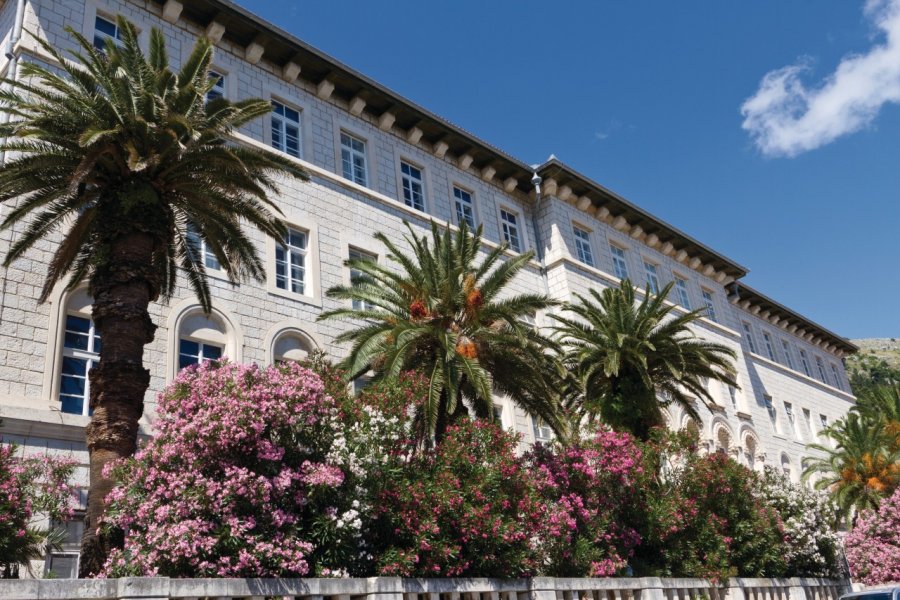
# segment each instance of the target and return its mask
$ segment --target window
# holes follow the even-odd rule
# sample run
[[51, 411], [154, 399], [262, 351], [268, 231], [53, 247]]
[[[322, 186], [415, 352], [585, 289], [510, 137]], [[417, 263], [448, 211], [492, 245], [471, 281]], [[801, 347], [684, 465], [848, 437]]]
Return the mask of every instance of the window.
[[504, 209], [501, 209], [501, 220], [503, 236], [504, 240], [509, 244], [509, 248], [516, 252], [521, 252], [522, 249], [517, 221], [517, 215]]
[[590, 266], [595, 266], [589, 232], [574, 225], [573, 230], [575, 242], [576, 253], [579, 261]]
[[374, 374], [371, 370], [368, 373], [361, 375], [353, 380], [352, 385], [354, 394], [359, 394], [360, 392], [371, 384], [374, 378]]
[[114, 19], [108, 19], [98, 15], [95, 18], [95, 24], [93, 40], [93, 44], [95, 48], [101, 51], [105, 51], [107, 40], [111, 40], [118, 45], [121, 43], [121, 33]]
[[771, 396], [766, 395], [764, 398], [765, 405], [774, 429], [778, 432], [777, 412], [772, 399]]
[[615, 276], [621, 279], [628, 279], [628, 273], [625, 250], [615, 245], [610, 245], [610, 248], [613, 260]]
[[828, 383], [825, 370], [824, 365], [820, 357], [816, 356], [815, 358], [816, 364], [820, 379], [824, 383]]
[[831, 362], [830, 366], [833, 377], [834, 382], [834, 386], [840, 389], [843, 389], [841, 385], [841, 379], [838, 373], [838, 371], [835, 365]]
[[70, 314], [66, 316], [64, 337], [60, 387], [60, 399], [62, 412], [81, 415], [89, 415], [90, 384], [87, 373], [98, 363], [101, 349], [100, 335], [96, 332], [92, 319], [85, 316]]
[[737, 411], [739, 409], [738, 405], [737, 390], [733, 385], [727, 385], [728, 393], [731, 403], [733, 409]]
[[455, 208], [457, 223], [461, 225], [465, 221], [470, 229], [475, 229], [474, 207], [471, 193], [454, 185], [453, 189]]
[[793, 432], [796, 432], [795, 417], [792, 404], [788, 402], [784, 402], [785, 414], [787, 418], [790, 427]]
[[366, 142], [345, 132], [341, 132], [340, 136], [341, 148], [342, 169], [343, 177], [360, 185], [367, 186], [367, 173]]
[[532, 421], [535, 440], [538, 442], [546, 443], [552, 441], [554, 435], [551, 427], [549, 427], [541, 417], [532, 416]]
[[[378, 257], [352, 247], [349, 250], [349, 259], [354, 260], [367, 261], [376, 262]], [[367, 302], [357, 299], [352, 299], [352, 306], [354, 310], [363, 310], [367, 311], [374, 310], [375, 306]], [[351, 282], [355, 279], [366, 279], [368, 278], [363, 272], [350, 268], [350, 276]]]
[[306, 294], [306, 261], [308, 238], [306, 232], [288, 228], [284, 241], [276, 246], [276, 287], [283, 290], [287, 290], [299, 294]]
[[654, 294], [659, 294], [659, 281], [657, 271], [657, 265], [646, 261], [643, 262], [648, 285], [650, 290]]
[[763, 332], [763, 337], [765, 344], [768, 358], [773, 361], [777, 361], [773, 344], [772, 343], [771, 337], [768, 332]]
[[404, 200], [406, 205], [420, 211], [425, 211], [425, 205], [424, 184], [422, 170], [408, 163], [401, 161], [401, 175]]
[[820, 423], [821, 431], [823, 431], [828, 428], [829, 425], [827, 416], [822, 414], [820, 414]]
[[713, 293], [709, 291], [704, 289], [702, 292], [703, 301], [706, 307], [707, 311], [707, 317], [714, 322], [718, 322], [716, 313], [714, 303]]
[[812, 439], [812, 426], [811, 413], [809, 409], [803, 409], [804, 424], [806, 432], [807, 439]]
[[178, 366], [179, 370], [187, 366], [220, 359], [223, 354], [223, 347], [215, 344], [194, 340], [187, 338], [181, 338], [179, 341], [179, 361]]
[[274, 363], [299, 362], [306, 359], [315, 346], [305, 334], [296, 329], [291, 329], [282, 333], [276, 337], [272, 347], [272, 360]]
[[300, 112], [275, 101], [272, 101], [271, 129], [272, 145], [276, 149], [299, 159], [301, 155], [300, 146]]
[[747, 341], [749, 348], [752, 353], [756, 353], [756, 348], [753, 339], [750, 325], [746, 322], [742, 322], [744, 332], [744, 336]]
[[804, 373], [807, 377], [812, 377], [811, 372], [806, 351], [800, 348], [799, 353]]
[[795, 366], [789, 344], [787, 340], [781, 339], [782, 348], [785, 359], [787, 365], [790, 369], [795, 370]]
[[688, 292], [687, 283], [685, 279], [676, 276], [674, 280], [675, 282], [675, 288], [677, 292], [680, 304], [687, 310], [691, 310], [691, 305]]
[[213, 87], [207, 92], [206, 98], [207, 102], [219, 98], [225, 97], [225, 75], [211, 70], [209, 72], [209, 78], [214, 81]]
[[208, 247], [205, 240], [201, 237], [199, 232], [194, 224], [189, 224], [187, 228], [187, 235], [188, 247], [194, 260], [203, 264], [206, 269], [221, 270], [221, 266], [216, 256]]
[[84, 527], [83, 513], [76, 512], [70, 520], [63, 522], [51, 520], [50, 525], [50, 530], [57, 530], [62, 532], [62, 540], [58, 549], [55, 549], [47, 555], [45, 565], [45, 576], [50, 573], [56, 579], [72, 579], [78, 577], [79, 554]]
[[495, 423], [499, 425], [502, 429], [503, 425], [503, 405], [493, 404], [493, 416]]

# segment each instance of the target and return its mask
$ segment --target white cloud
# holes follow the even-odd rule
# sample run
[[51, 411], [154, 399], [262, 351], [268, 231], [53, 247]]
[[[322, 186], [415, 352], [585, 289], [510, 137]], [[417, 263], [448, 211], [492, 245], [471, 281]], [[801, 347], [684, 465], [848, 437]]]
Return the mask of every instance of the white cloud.
[[866, 52], [845, 57], [831, 74], [818, 87], [807, 87], [800, 78], [808, 68], [808, 61], [802, 60], [796, 64], [769, 72], [763, 78], [755, 95], [745, 101], [740, 110], [744, 118], [742, 126], [749, 133], [760, 150], [769, 156], [793, 156], [823, 146], [842, 136], [859, 130], [872, 122], [885, 103], [900, 103], [900, 0], [868, 0], [863, 11], [884, 38]]

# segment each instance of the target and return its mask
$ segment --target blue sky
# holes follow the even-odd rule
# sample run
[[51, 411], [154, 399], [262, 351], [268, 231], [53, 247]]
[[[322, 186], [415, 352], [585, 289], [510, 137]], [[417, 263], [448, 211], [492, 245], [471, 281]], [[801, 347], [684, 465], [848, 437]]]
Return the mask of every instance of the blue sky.
[[900, 0], [848, 1], [755, 0], [741, 4], [716, 0], [612, 2], [468, 1], [431, 3], [396, 0], [389, 2], [300, 2], [293, 0], [238, 0], [244, 6], [340, 60], [528, 163], [541, 162], [552, 154], [751, 270], [745, 282], [811, 319], [846, 337], [900, 337], [900, 250]]

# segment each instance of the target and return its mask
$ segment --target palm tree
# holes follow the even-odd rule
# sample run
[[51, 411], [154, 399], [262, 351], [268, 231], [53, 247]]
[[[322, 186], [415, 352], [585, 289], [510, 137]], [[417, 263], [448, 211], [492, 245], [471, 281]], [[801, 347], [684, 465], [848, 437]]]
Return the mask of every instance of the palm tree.
[[0, 128], [1, 149], [13, 156], [0, 169], [0, 201], [14, 201], [14, 207], [2, 224], [3, 229], [27, 221], [25, 230], [8, 251], [4, 264], [9, 265], [41, 240], [62, 231], [62, 238], [48, 266], [41, 302], [60, 281], [70, 290], [86, 279], [93, 299], [92, 316], [103, 341], [99, 362], [90, 372], [92, 420], [86, 431], [90, 460], [90, 487], [81, 570], [83, 575], [98, 572], [109, 540], [97, 536], [97, 527], [112, 481], [102, 474], [106, 463], [133, 453], [150, 374], [143, 366], [143, 347], [153, 340], [155, 328], [148, 313], [148, 303], [173, 295], [180, 266], [205, 310], [212, 304], [197, 241], [188, 231], [189, 226], [200, 235], [232, 281], [264, 276], [263, 263], [243, 227], [244, 220], [279, 240], [285, 231], [272, 210], [278, 210], [266, 195], [277, 191], [276, 176], [307, 176], [284, 157], [228, 144], [227, 137], [234, 129], [271, 111], [270, 103], [254, 98], [233, 103], [223, 99], [205, 100], [215, 81], [208, 76], [213, 50], [209, 41], [201, 38], [179, 72], [170, 69], [162, 31], [151, 30], [148, 56], [139, 49], [136, 27], [120, 17], [121, 40], [98, 52], [91, 42], [69, 29], [80, 47], [69, 59], [41, 41], [61, 72], [32, 63], [22, 64], [20, 81], [3, 81], [14, 89], [0, 93], [0, 104], [13, 120]]
[[816, 488], [830, 491], [842, 517], [850, 519], [863, 510], [877, 508], [881, 499], [890, 496], [900, 483], [900, 449], [896, 444], [896, 432], [889, 429], [885, 421], [881, 419], [869, 419], [856, 412], [850, 412], [821, 433], [834, 441], [833, 447], [822, 444], [811, 444], [808, 448], [819, 451], [822, 455], [809, 460], [803, 474], [804, 479], [820, 476], [815, 483]]
[[672, 402], [679, 404], [693, 417], [699, 420], [692, 398], [713, 402], [706, 381], [717, 380], [735, 386], [734, 352], [725, 346], [699, 339], [688, 326], [702, 316], [703, 309], [672, 316], [675, 306], [664, 301], [674, 284], [669, 284], [659, 294], [653, 295], [648, 288], [639, 304], [636, 299], [636, 289], [629, 280], [624, 280], [619, 288], [608, 288], [600, 292], [591, 288], [589, 298], [576, 294], [577, 303], [565, 306], [564, 315], [553, 315], [558, 324], [554, 327], [563, 350], [562, 361], [577, 380], [576, 393], [570, 396], [566, 404], [575, 423], [600, 419], [615, 429], [627, 431], [646, 440], [652, 428], [663, 424], [661, 407]]
[[530, 252], [507, 258], [506, 244], [493, 248], [476, 264], [482, 244], [480, 227], [472, 235], [464, 222], [456, 234], [431, 222], [431, 236], [417, 236], [407, 222], [409, 234], [404, 237], [413, 252], [404, 252], [380, 232], [374, 237], [385, 246], [387, 260], [397, 268], [371, 260], [353, 259], [345, 263], [356, 273], [349, 286], [332, 287], [326, 295], [342, 301], [352, 301], [353, 305], [323, 313], [319, 319], [352, 319], [360, 324], [337, 337], [337, 342], [352, 342], [352, 349], [341, 365], [352, 379], [373, 369], [376, 379], [393, 377], [405, 370], [422, 370], [430, 380], [429, 392], [416, 414], [417, 434], [421, 443], [439, 442], [450, 421], [467, 414], [466, 402], [477, 417], [493, 418], [493, 393], [505, 394], [531, 414], [541, 417], [562, 436], [563, 432], [545, 367], [550, 358], [545, 352], [548, 343], [527, 320], [555, 303], [543, 294], [504, 295], [508, 285], [533, 256]]

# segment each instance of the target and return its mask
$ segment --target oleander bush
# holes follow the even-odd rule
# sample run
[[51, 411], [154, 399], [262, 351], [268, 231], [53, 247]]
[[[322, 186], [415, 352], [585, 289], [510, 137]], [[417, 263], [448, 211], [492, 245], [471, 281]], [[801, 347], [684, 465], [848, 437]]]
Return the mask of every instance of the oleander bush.
[[[773, 576], [822, 573], [833, 557], [824, 505], [781, 481], [763, 479], [721, 454], [700, 455], [690, 434], [655, 433], [647, 443], [601, 426], [588, 428], [563, 444], [538, 445], [522, 454], [520, 437], [491, 421], [462, 418], [451, 424], [437, 446], [422, 445], [416, 417], [430, 382], [418, 373], [402, 373], [351, 395], [342, 372], [315, 356], [306, 366], [287, 364], [264, 368], [221, 363], [188, 368], [160, 396], [156, 434], [135, 457], [117, 464], [113, 473], [119, 484], [110, 496], [107, 526], [125, 541], [106, 564], [105, 575], [230, 576], [341, 576], [482, 577], [659, 575], [704, 577], [719, 581], [731, 576]], [[812, 522], [802, 520], [810, 510], [817, 515]]]
[[845, 538], [845, 549], [852, 576], [866, 585], [878, 585], [900, 581], [900, 488], [889, 497], [882, 500], [877, 510], [866, 510], [859, 515], [852, 529]]
[[75, 462], [71, 459], [41, 455], [27, 457], [22, 456], [18, 445], [5, 443], [0, 438], [0, 578], [17, 577], [21, 565], [28, 565], [28, 560], [43, 559], [46, 545], [54, 543], [54, 532], [38, 524], [39, 517], [47, 517], [56, 521], [64, 521], [71, 518], [76, 504], [76, 497], [71, 483]]

